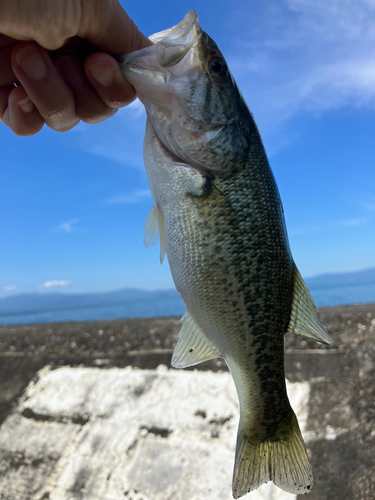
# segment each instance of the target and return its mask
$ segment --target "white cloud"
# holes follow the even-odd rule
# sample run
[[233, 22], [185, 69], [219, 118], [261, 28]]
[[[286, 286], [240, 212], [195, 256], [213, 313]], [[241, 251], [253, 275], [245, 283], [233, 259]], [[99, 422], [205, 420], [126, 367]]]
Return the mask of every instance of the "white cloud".
[[76, 218], [69, 221], [65, 222], [64, 222], [55, 227], [55, 231], [69, 233], [73, 230], [74, 226], [81, 220], [78, 218]]
[[[244, 94], [263, 130], [273, 128], [301, 111], [319, 113], [345, 106], [367, 107], [375, 110], [375, 32], [374, 28], [375, 2], [368, 0], [330, 0], [288, 0], [276, 3], [272, 0], [266, 0], [254, 15], [243, 2], [236, 16], [236, 23], [240, 26], [229, 62]], [[250, 18], [254, 29], [247, 26]]]
[[47, 288], [58, 287], [64, 287], [68, 286], [70, 282], [66, 280], [52, 280], [44, 282], [43, 287]]
[[15, 290], [17, 287], [14, 285], [8, 285], [3, 287], [3, 291], [7, 291], [6, 292]]
[[[137, 169], [143, 169], [142, 142], [142, 133], [140, 130], [139, 137], [139, 148], [135, 147], [133, 152], [128, 149], [122, 149], [119, 145], [123, 143], [123, 137], [115, 136], [115, 137], [109, 133], [106, 136], [105, 144], [103, 141], [99, 141], [95, 144], [91, 145], [87, 152], [97, 155], [118, 163]], [[125, 143], [128, 145], [132, 144], [132, 140], [130, 139]], [[117, 145], [113, 143], [117, 141]]]
[[343, 227], [353, 227], [363, 225], [367, 223], [367, 219], [363, 218], [351, 218], [339, 220], [329, 219], [325, 218], [324, 220], [320, 220], [315, 224], [310, 224], [306, 223], [302, 225], [295, 224], [295, 225], [288, 228], [288, 236], [295, 236], [317, 234], [332, 233], [338, 230], [340, 231]]
[[112, 204], [133, 204], [140, 203], [145, 199], [150, 197], [151, 195], [150, 191], [147, 189], [141, 189], [143, 190], [138, 190], [132, 193], [125, 194], [121, 195], [117, 195], [110, 198], [106, 200], [107, 203]]
[[350, 218], [350, 219], [345, 220], [341, 221], [342, 224], [348, 226], [354, 226], [361, 225], [367, 222], [363, 219]]

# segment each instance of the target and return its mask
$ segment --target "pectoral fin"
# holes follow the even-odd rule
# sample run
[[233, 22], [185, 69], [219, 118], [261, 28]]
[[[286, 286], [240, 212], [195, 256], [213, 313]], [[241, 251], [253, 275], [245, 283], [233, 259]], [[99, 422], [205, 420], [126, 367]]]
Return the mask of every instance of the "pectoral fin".
[[330, 344], [330, 337], [321, 319], [310, 294], [296, 266], [294, 266], [294, 286], [290, 319], [287, 331], [299, 335], [306, 337], [325, 344]]
[[163, 216], [160, 210], [158, 211], [154, 205], [150, 211], [146, 220], [144, 227], [144, 237], [143, 241], [146, 248], [154, 246], [160, 242], [160, 262], [162, 265], [166, 251], [166, 239]]
[[201, 363], [201, 362], [217, 358], [222, 356], [219, 350], [209, 341], [204, 333], [187, 311], [182, 318], [184, 322], [179, 334], [179, 338], [172, 357], [172, 366], [175, 368], [183, 368]]
[[159, 242], [159, 228], [158, 215], [155, 206], [152, 207], [147, 217], [144, 227], [144, 240], [143, 238], [144, 246], [147, 248], [154, 246]]

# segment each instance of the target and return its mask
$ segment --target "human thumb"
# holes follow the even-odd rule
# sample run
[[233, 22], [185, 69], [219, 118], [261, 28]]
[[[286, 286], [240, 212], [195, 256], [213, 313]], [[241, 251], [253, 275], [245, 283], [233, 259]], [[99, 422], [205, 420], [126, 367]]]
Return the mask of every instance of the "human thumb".
[[82, 0], [81, 7], [81, 21], [78, 36], [83, 38], [102, 51], [111, 54], [122, 54], [134, 51], [153, 44], [151, 41], [141, 33], [117, 0]]

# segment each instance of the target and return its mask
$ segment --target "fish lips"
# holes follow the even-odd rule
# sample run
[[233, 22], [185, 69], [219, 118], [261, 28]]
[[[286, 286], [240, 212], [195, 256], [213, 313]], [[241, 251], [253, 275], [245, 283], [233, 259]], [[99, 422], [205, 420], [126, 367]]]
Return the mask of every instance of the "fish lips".
[[186, 58], [191, 48], [197, 41], [201, 32], [195, 11], [190, 11], [179, 24], [171, 28], [155, 34], [150, 37], [151, 41], [155, 42], [155, 45], [141, 49], [131, 53], [116, 57], [122, 72], [127, 79], [141, 92], [154, 89], [159, 85], [166, 85], [171, 78], [183, 75], [186, 71], [194, 66], [194, 54], [190, 52], [190, 57]]

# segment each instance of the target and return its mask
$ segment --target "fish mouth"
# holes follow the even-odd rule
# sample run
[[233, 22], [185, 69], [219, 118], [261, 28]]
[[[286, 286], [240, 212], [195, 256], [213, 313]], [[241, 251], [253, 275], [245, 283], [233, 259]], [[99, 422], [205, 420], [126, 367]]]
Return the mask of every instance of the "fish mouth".
[[192, 46], [197, 36], [197, 32], [199, 29], [197, 15], [195, 11], [190, 11], [182, 20], [180, 23], [173, 27], [153, 35], [149, 38], [157, 45], [155, 46], [157, 60], [161, 67], [171, 68], [180, 62], [185, 56]]
[[179, 23], [175, 26], [154, 34], [150, 36], [150, 40], [156, 43], [160, 41], [168, 39], [169, 41], [174, 40], [179, 40], [185, 38], [189, 35], [197, 21], [197, 15], [195, 11], [191, 9]]
[[199, 153], [222, 129], [224, 123], [208, 123], [192, 116], [183, 100], [184, 96], [180, 82], [194, 79], [204, 71], [201, 50], [202, 31], [199, 25], [196, 11], [191, 11], [175, 26], [155, 34], [149, 38], [156, 44], [117, 58], [121, 70], [126, 79], [135, 87], [137, 96], [146, 108], [149, 121], [152, 123], [155, 134], [170, 158], [177, 163], [188, 163], [191, 167], [201, 171], [206, 170], [199, 160]]
[[[157, 33], [151, 36], [150, 40], [156, 44], [131, 53], [115, 57], [120, 65], [121, 70], [125, 77], [136, 87], [140, 79], [144, 82], [148, 81], [154, 85], [159, 83], [163, 84], [167, 83], [168, 75], [185, 57], [198, 39], [201, 31], [198, 22], [196, 11], [189, 11], [179, 24], [173, 27]], [[195, 55], [191, 53], [191, 57], [186, 60], [185, 64], [191, 66]], [[178, 71], [180, 72], [184, 71], [182, 67]]]

